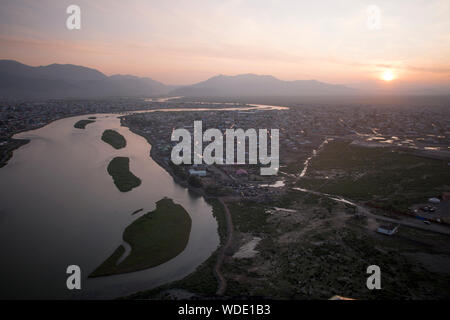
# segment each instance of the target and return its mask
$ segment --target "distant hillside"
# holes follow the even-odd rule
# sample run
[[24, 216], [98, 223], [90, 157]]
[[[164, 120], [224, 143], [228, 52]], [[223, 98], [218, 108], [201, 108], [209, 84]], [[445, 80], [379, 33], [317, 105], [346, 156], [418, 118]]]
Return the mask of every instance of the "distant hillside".
[[335, 85], [323, 83], [315, 80], [308, 80], [286, 81], [280, 80], [272, 76], [266, 75], [244, 74], [245, 75], [229, 76], [221, 75], [213, 77], [205, 81], [189, 86], [182, 87], [171, 91], [169, 95], [179, 96], [196, 97], [213, 96], [220, 97], [231, 96], [235, 97], [240, 96], [250, 96], [254, 97], [261, 96], [299, 96], [308, 95], [312, 96], [317, 95], [349, 95], [357, 93], [359, 91], [340, 85]]
[[113, 75], [108, 78], [111, 80], [123, 91], [123, 95], [136, 96], [163, 95], [168, 94], [170, 90], [174, 89], [176, 87], [166, 85], [160, 82], [154, 80], [150, 78], [142, 78], [134, 76], [128, 75]]
[[108, 97], [113, 96], [145, 96], [164, 95], [174, 88], [148, 78], [141, 78], [133, 76], [123, 75], [116, 75], [109, 77], [105, 75], [97, 70], [80, 66], [55, 64], [36, 67], [28, 66], [12, 60], [0, 60], [0, 97], [13, 98], [70, 98], [68, 97], [81, 98]]

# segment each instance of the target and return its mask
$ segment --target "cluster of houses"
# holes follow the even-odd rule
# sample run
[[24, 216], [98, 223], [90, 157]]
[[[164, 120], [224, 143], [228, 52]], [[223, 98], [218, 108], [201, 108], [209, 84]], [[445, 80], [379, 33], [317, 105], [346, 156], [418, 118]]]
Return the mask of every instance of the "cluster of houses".
[[111, 99], [109, 100], [51, 100], [42, 102], [30, 101], [6, 101], [0, 102], [0, 140], [6, 140], [16, 133], [39, 128], [55, 120], [71, 116], [86, 114], [120, 112], [128, 110], [144, 108], [144, 104], [140, 100], [122, 99]]

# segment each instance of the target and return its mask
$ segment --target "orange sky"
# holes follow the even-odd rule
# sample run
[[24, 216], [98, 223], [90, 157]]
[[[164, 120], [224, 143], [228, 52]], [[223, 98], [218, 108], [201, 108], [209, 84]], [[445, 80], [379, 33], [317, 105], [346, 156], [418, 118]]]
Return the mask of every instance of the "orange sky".
[[[95, 68], [109, 75], [118, 73], [146, 76], [168, 84], [190, 84], [218, 74], [238, 74], [245, 73], [270, 74], [284, 80], [311, 79], [334, 83], [351, 84], [378, 81], [385, 70], [391, 69], [396, 78], [390, 83], [399, 82], [438, 85], [450, 85], [450, 1], [421, 1], [407, 0], [363, 2], [356, 1], [241, 0], [163, 1], [133, 0], [123, 1], [7, 0], [1, 2], [0, 19], [0, 58], [17, 60], [30, 65], [44, 65], [52, 63], [71, 63]], [[74, 3], [81, 7], [82, 30], [68, 30], [65, 25], [67, 6]], [[381, 15], [373, 25], [373, 12], [368, 11], [369, 5], [375, 5]]]

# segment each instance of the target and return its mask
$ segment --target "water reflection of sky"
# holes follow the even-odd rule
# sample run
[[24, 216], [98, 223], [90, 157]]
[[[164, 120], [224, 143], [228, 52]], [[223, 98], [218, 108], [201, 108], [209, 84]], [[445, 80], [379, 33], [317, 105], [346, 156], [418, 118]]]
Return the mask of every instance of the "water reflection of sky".
[[[438, 141], [429, 141], [429, 138], [422, 137], [410, 138], [401, 138], [397, 136], [383, 136], [378, 133], [375, 135], [364, 135], [364, 141], [376, 144], [383, 145], [392, 145], [411, 148], [414, 149], [420, 149], [428, 151], [438, 151], [446, 149], [450, 149], [450, 146], [444, 146]], [[427, 137], [431, 137], [439, 139], [445, 139], [445, 136], [427, 135]]]

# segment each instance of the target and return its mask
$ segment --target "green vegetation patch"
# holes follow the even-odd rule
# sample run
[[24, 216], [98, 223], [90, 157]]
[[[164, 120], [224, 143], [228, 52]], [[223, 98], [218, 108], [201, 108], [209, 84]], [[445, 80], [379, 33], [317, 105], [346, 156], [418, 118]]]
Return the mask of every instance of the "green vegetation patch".
[[247, 200], [237, 202], [232, 202], [228, 203], [228, 207], [230, 211], [232, 218], [233, 223], [236, 229], [241, 232], [248, 233], [252, 233], [256, 234], [261, 233], [270, 232], [269, 225], [265, 222], [269, 215], [266, 211], [266, 207], [262, 204], [255, 201]]
[[157, 266], [175, 257], [183, 251], [186, 247], [188, 242], [191, 229], [191, 218], [184, 208], [180, 205], [174, 203], [172, 199], [164, 198], [156, 203], [156, 209], [144, 215], [136, 220], [126, 228], [123, 234], [123, 238], [131, 247], [131, 253], [122, 261], [116, 265], [117, 262], [125, 251], [122, 245], [117, 248], [112, 255], [91, 274], [90, 277], [96, 277], [137, 271]]
[[14, 150], [15, 150], [28, 143], [31, 140], [17, 139], [10, 139], [9, 143], [5, 144], [7, 145], [0, 146], [0, 168], [1, 168], [6, 165], [11, 158], [12, 158]]
[[122, 192], [127, 192], [140, 185], [142, 181], [132, 173], [129, 169], [129, 157], [116, 157], [112, 159], [107, 168], [108, 173], [112, 176], [114, 183], [118, 189]]
[[85, 128], [88, 124], [93, 123], [96, 121], [94, 120], [80, 120], [78, 121], [74, 124], [74, 126], [75, 128], [80, 129], [85, 129]]
[[108, 129], [103, 132], [101, 139], [105, 142], [109, 144], [116, 149], [121, 149], [125, 147], [126, 145], [126, 141], [124, 137], [120, 134], [117, 131]]
[[351, 145], [348, 141], [334, 141], [325, 146], [318, 156], [312, 159], [307, 176], [299, 181], [299, 185], [306, 188], [326, 193], [338, 195], [354, 199], [365, 200], [372, 200], [376, 198], [381, 198], [391, 204], [398, 209], [405, 209], [410, 205], [431, 196], [439, 195], [450, 180], [450, 172], [447, 168], [447, 161], [431, 159], [410, 154], [389, 148], [369, 148]]
[[200, 178], [196, 176], [192, 175], [190, 177], [189, 175], [188, 181], [189, 185], [190, 185], [197, 188], [201, 188], [202, 186], [202, 182]]
[[[441, 242], [430, 245], [428, 241], [418, 248], [418, 243], [423, 241], [422, 231], [403, 227], [395, 237], [388, 237], [367, 231], [367, 219], [356, 217], [344, 218], [334, 214], [327, 214], [323, 217], [325, 198], [321, 197], [318, 205], [302, 206], [298, 213], [280, 216], [275, 215], [265, 220], [266, 224], [273, 226], [271, 232], [259, 235], [262, 239], [257, 248], [259, 254], [251, 259], [228, 259], [223, 266], [223, 274], [227, 281], [226, 297], [262, 297], [270, 299], [328, 299], [336, 294], [357, 299], [431, 299], [435, 298], [444, 299], [449, 296], [448, 289], [449, 276], [444, 273], [438, 274], [423, 269], [420, 264], [411, 258], [410, 254], [419, 251], [430, 253], [433, 247], [441, 254], [448, 251], [449, 246]], [[382, 269], [382, 290], [367, 290], [366, 283], [367, 278], [366, 269], [369, 264], [379, 265]], [[445, 241], [448, 236], [432, 235]], [[409, 236], [404, 233], [412, 231], [418, 234]], [[305, 216], [303, 220], [299, 220], [301, 214]], [[343, 206], [340, 207], [332, 210], [342, 210]]]
[[[191, 274], [181, 280], [176, 281], [150, 290], [139, 292], [125, 298], [128, 299], [164, 299], [164, 291], [171, 289], [183, 289], [193, 293], [199, 296], [213, 296], [217, 289], [217, 281], [213, 270], [217, 259], [218, 249]], [[225, 241], [226, 237], [226, 229], [227, 229], [225, 213], [223, 205], [216, 199], [208, 199], [208, 203], [213, 206], [213, 216], [218, 220], [218, 230], [222, 245]]]

